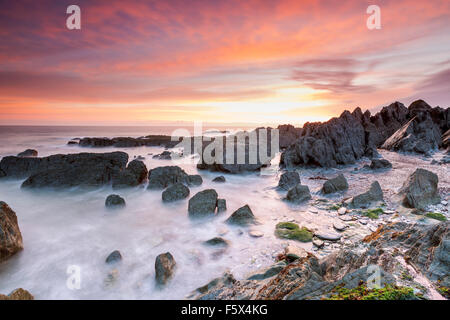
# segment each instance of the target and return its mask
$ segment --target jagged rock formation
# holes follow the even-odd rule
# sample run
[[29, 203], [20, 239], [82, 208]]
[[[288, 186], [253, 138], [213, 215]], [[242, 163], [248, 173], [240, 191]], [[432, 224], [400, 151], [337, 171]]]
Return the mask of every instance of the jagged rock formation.
[[288, 171], [283, 173], [280, 177], [279, 181], [278, 186], [279, 189], [288, 190], [300, 183], [301, 183], [299, 173], [295, 171]]
[[1, 262], [9, 258], [16, 253], [23, 249], [23, 245], [22, 236], [19, 227], [16, 214], [5, 202], [0, 201], [0, 262]]
[[440, 198], [437, 187], [438, 185], [438, 176], [434, 173], [424, 169], [419, 168], [415, 172], [410, 175], [403, 185], [399, 191], [399, 194], [402, 198], [402, 202], [405, 206], [410, 208], [425, 209], [427, 205], [440, 203]]
[[383, 201], [383, 193], [380, 185], [377, 180], [371, 184], [371, 185], [369, 190], [352, 198], [350, 203], [350, 207], [357, 208], [367, 208], [376, 203]]
[[450, 109], [432, 108], [422, 100], [416, 100], [407, 109], [403, 104], [396, 102], [386, 107], [372, 117], [369, 111], [362, 113], [361, 108], [357, 108], [351, 113], [345, 110], [338, 118], [334, 118], [324, 123], [306, 123], [303, 128], [297, 141], [288, 147], [281, 155], [280, 165], [288, 167], [307, 165], [313, 166], [330, 167], [351, 164], [363, 156], [375, 157], [378, 155], [376, 149], [382, 146], [387, 149], [398, 151], [409, 151], [425, 153], [433, 149], [442, 146], [441, 135], [449, 129], [450, 123]]

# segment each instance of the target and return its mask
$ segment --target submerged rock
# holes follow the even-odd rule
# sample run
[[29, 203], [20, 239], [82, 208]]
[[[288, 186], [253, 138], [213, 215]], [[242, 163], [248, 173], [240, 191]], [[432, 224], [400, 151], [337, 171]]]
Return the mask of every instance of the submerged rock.
[[350, 205], [351, 207], [356, 208], [365, 208], [369, 207], [375, 203], [378, 202], [383, 201], [383, 193], [380, 185], [377, 180], [371, 184], [370, 189], [366, 192], [356, 196], [352, 198]]
[[226, 211], [227, 210], [226, 201], [225, 199], [218, 199], [217, 202], [217, 213], [221, 213]]
[[5, 202], [0, 201], [0, 262], [4, 261], [23, 249], [23, 242], [21, 233], [19, 227], [16, 214]]
[[149, 171], [148, 178], [149, 182], [148, 185], [148, 189], [163, 189], [168, 187], [176, 183], [182, 183], [188, 185], [198, 185], [202, 183], [201, 177], [197, 175], [189, 175], [181, 168], [177, 166], [166, 166], [155, 168]]
[[113, 264], [121, 261], [122, 260], [122, 256], [120, 252], [121, 251], [116, 250], [112, 252], [111, 252], [106, 259], [105, 263], [106, 262], [108, 264]]
[[162, 192], [162, 200], [165, 202], [171, 202], [187, 198], [189, 196], [190, 192], [189, 188], [184, 185], [185, 184], [179, 183], [175, 183]]
[[288, 190], [297, 185], [301, 183], [299, 173], [296, 171], [288, 171], [283, 173], [280, 177], [279, 183], [278, 184], [278, 188], [286, 190]]
[[256, 220], [254, 215], [252, 211], [248, 205], [246, 205], [233, 212], [232, 214], [226, 221], [226, 223], [236, 225], [245, 226], [256, 223]]
[[38, 151], [33, 149], [28, 149], [22, 152], [17, 155], [19, 157], [37, 157], [38, 155]]
[[166, 284], [173, 276], [175, 270], [176, 264], [176, 262], [170, 252], [166, 252], [166, 253], [158, 255], [155, 262], [155, 277], [157, 285], [161, 286]]
[[434, 173], [424, 169], [418, 168], [415, 172], [410, 175], [403, 185], [399, 191], [399, 195], [403, 198], [402, 203], [407, 207], [413, 208], [422, 209], [431, 204], [438, 204], [441, 200], [437, 189], [438, 183], [438, 176]]
[[339, 174], [337, 177], [328, 180], [323, 184], [322, 191], [325, 194], [335, 193], [335, 192], [347, 190], [349, 186], [347, 181], [343, 174]]
[[203, 182], [203, 180], [201, 176], [199, 175], [189, 175], [188, 178], [188, 184], [194, 186], [198, 186], [202, 184]]
[[148, 171], [144, 163], [140, 160], [135, 159], [129, 163], [126, 169], [119, 172], [113, 177], [112, 186], [114, 189], [130, 187], [138, 186], [147, 180]]
[[155, 159], [164, 160], [171, 160], [172, 158], [172, 153], [169, 151], [164, 151], [160, 154], [155, 155], [151, 158]]
[[205, 245], [210, 246], [228, 247], [229, 246], [229, 242], [226, 240], [220, 237], [217, 237], [213, 238], [204, 242]]
[[218, 196], [217, 192], [213, 189], [208, 189], [201, 191], [194, 195], [189, 201], [188, 208], [189, 216], [192, 218], [196, 218], [210, 216], [214, 216], [216, 211]]
[[105, 201], [105, 206], [109, 208], [117, 208], [126, 206], [126, 203], [124, 199], [120, 196], [116, 194], [112, 194], [108, 196]]
[[224, 176], [218, 176], [216, 177], [211, 181], [215, 182], [222, 183], [226, 182], [226, 180]]
[[297, 203], [306, 201], [311, 199], [311, 195], [308, 186], [302, 185], [299, 183], [288, 191], [286, 198], [289, 201], [293, 202], [297, 202]]

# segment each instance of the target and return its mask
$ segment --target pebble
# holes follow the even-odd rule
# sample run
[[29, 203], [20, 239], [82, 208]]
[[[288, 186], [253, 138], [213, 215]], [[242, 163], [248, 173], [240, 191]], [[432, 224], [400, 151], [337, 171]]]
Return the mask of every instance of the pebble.
[[334, 228], [338, 231], [344, 231], [348, 226], [342, 223], [338, 222], [334, 222], [333, 225]]
[[367, 220], [369, 219], [360, 219], [359, 222], [360, 223], [363, 225], [367, 225], [369, 221]]
[[255, 230], [251, 230], [250, 232], [249, 230], [249, 235], [252, 237], [256, 238], [263, 237], [264, 234], [262, 232]]
[[322, 248], [324, 246], [324, 242], [322, 240], [316, 239], [312, 239], [314, 240], [312, 242], [314, 246], [318, 248]]
[[326, 232], [320, 231], [316, 233], [315, 232], [315, 236], [322, 240], [335, 241], [339, 240], [341, 237], [341, 235], [333, 232]]
[[318, 214], [318, 210], [316, 209], [311, 209], [308, 211], [314, 214]]
[[351, 221], [354, 219], [350, 216], [340, 216], [339, 219], [343, 221]]
[[347, 208], [343, 207], [342, 207], [338, 209], [338, 213], [339, 215], [343, 215], [347, 213]]

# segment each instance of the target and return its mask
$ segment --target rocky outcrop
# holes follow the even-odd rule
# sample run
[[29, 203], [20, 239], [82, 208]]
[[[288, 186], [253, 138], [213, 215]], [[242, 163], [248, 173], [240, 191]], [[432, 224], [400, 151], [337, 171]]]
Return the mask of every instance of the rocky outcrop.
[[279, 189], [288, 190], [300, 183], [301, 183], [299, 173], [296, 171], [288, 171], [283, 173], [280, 177], [279, 181], [278, 186]]
[[217, 192], [213, 189], [208, 189], [201, 191], [196, 194], [189, 200], [188, 209], [189, 217], [194, 218], [200, 218], [210, 216], [214, 216], [216, 210], [218, 198]]
[[22, 152], [17, 155], [19, 157], [37, 157], [38, 155], [38, 151], [33, 149], [28, 149]]
[[325, 194], [329, 194], [334, 193], [340, 191], [344, 191], [348, 189], [348, 183], [346, 179], [343, 174], [340, 174], [336, 177], [328, 180], [324, 183], [321, 191]]
[[150, 170], [148, 176], [148, 189], [163, 189], [168, 187], [176, 183], [182, 183], [188, 185], [198, 185], [202, 183], [202, 178], [198, 175], [188, 175], [184, 170], [177, 166], [165, 166], [163, 167], [158, 167]]
[[246, 205], [233, 212], [232, 214], [225, 222], [232, 225], [245, 226], [249, 225], [254, 224], [256, 223], [256, 219], [252, 211], [248, 205]]
[[[291, 260], [287, 259], [286, 254], [281, 255], [287, 260], [279, 264], [277, 269], [274, 265], [265, 270], [258, 271], [257, 276], [252, 276], [245, 280], [237, 280], [229, 272], [193, 292], [190, 298], [205, 300], [223, 299], [280, 300], [316, 300], [327, 299], [337, 295], [342, 288], [347, 291], [361, 287], [362, 282], [366, 288], [362, 291], [369, 290], [368, 285], [376, 271], [381, 288], [389, 285], [392, 290], [399, 281], [404, 282], [403, 278], [405, 274], [409, 274], [406, 265], [410, 265], [436, 285], [449, 287], [448, 267], [450, 252], [448, 222], [431, 226], [399, 222], [383, 226], [364, 239], [365, 244], [359, 244], [354, 248], [346, 248], [332, 253], [321, 259], [310, 253], [301, 252], [298, 258]], [[419, 299], [411, 289], [383, 299]], [[358, 290], [356, 298], [362, 299], [364, 292]], [[402, 259], [405, 264], [399, 264]]]
[[152, 146], [160, 146], [168, 148], [173, 148], [179, 143], [181, 139], [174, 139], [170, 136], [160, 135], [149, 135], [149, 136], [138, 138], [126, 137], [104, 138], [99, 138], [95, 137], [93, 138], [87, 137], [80, 139], [79, 144], [82, 147], [108, 147], [125, 148], [129, 147]]
[[399, 191], [399, 195], [401, 196], [403, 205], [410, 208], [425, 209], [428, 205], [432, 204], [436, 204], [440, 202], [440, 197], [437, 189], [438, 183], [438, 176], [434, 173], [424, 169], [419, 168], [415, 172], [410, 175], [403, 185]]
[[350, 203], [350, 207], [357, 208], [367, 208], [375, 204], [376, 203], [384, 201], [383, 197], [383, 193], [380, 185], [377, 180], [371, 184], [370, 189], [366, 192], [356, 196], [352, 198]]
[[126, 168], [126, 169], [122, 170], [113, 176], [112, 183], [112, 187], [115, 189], [131, 187], [137, 186], [143, 183], [147, 180], [148, 171], [145, 165], [142, 161], [136, 159], [130, 162]]
[[279, 144], [280, 148], [285, 148], [296, 142], [300, 137], [302, 132], [302, 128], [295, 128], [294, 126], [290, 125], [280, 125], [276, 128], [279, 130]]
[[16, 214], [5, 202], [0, 201], [0, 262], [4, 261], [23, 249], [23, 242], [21, 233], [19, 227]]
[[168, 252], [163, 254], [158, 255], [155, 261], [155, 278], [157, 286], [162, 286], [166, 284], [173, 276], [176, 266], [176, 262], [171, 253]]
[[188, 197], [190, 193], [190, 191], [188, 187], [181, 183], [175, 183], [167, 188], [167, 189], [163, 191], [162, 196], [162, 197], [163, 202], [171, 202], [184, 199]]
[[311, 199], [311, 196], [310, 191], [308, 186], [302, 185], [299, 182], [297, 185], [293, 187], [287, 192], [286, 199], [287, 200], [291, 202], [295, 202], [298, 203], [306, 201]]
[[112, 194], [108, 196], [105, 201], [105, 206], [108, 208], [120, 208], [125, 206], [126, 204], [125, 200], [120, 196], [116, 194]]

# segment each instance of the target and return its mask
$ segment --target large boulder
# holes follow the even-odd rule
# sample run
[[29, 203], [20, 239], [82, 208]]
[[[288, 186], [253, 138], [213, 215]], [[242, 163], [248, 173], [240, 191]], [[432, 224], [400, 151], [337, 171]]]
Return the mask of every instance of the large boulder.
[[289, 190], [286, 196], [286, 199], [291, 202], [297, 202], [297, 203], [306, 201], [311, 199], [311, 196], [310, 191], [308, 186], [302, 185], [299, 182], [298, 184], [290, 189]]
[[188, 207], [188, 213], [191, 218], [197, 218], [202, 217], [211, 216], [215, 215], [216, 208], [217, 206], [218, 196], [217, 192], [213, 189], [208, 189], [201, 191], [196, 194], [189, 200]]
[[0, 262], [4, 261], [16, 253], [23, 249], [23, 242], [21, 233], [19, 227], [16, 214], [5, 202], [0, 201]]
[[347, 181], [343, 174], [340, 174], [336, 177], [328, 180], [323, 184], [322, 191], [325, 194], [335, 193], [335, 192], [347, 190], [349, 186]]
[[354, 208], [367, 208], [371, 206], [375, 203], [384, 201], [383, 200], [383, 193], [380, 185], [377, 180], [371, 184], [370, 188], [367, 192], [360, 194], [356, 196], [351, 199], [350, 206]]
[[438, 176], [434, 173], [424, 169], [419, 168], [407, 178], [403, 185], [399, 191], [399, 193], [402, 198], [402, 203], [407, 207], [413, 208], [424, 209], [429, 205], [436, 204], [440, 202], [440, 198], [437, 187], [438, 185]]
[[162, 196], [162, 200], [165, 202], [171, 202], [187, 198], [189, 196], [190, 192], [189, 188], [184, 185], [184, 184], [180, 183], [176, 183], [176, 184], [170, 186], [165, 190], [163, 191]]
[[300, 179], [299, 173], [296, 171], [288, 171], [283, 173], [280, 177], [278, 185], [278, 188], [286, 190], [288, 190], [295, 186], [301, 182]]
[[38, 151], [33, 149], [28, 149], [22, 152], [17, 155], [19, 157], [37, 157], [38, 155]]
[[254, 215], [252, 211], [248, 205], [246, 205], [233, 212], [232, 214], [226, 221], [226, 223], [234, 225], [245, 226], [256, 223], [256, 220]]
[[169, 252], [158, 255], [155, 261], [155, 279], [158, 286], [162, 286], [166, 284], [173, 276], [176, 266], [176, 262], [171, 253]]
[[138, 186], [146, 181], [148, 173], [148, 171], [145, 165], [142, 161], [136, 159], [130, 162], [125, 170], [123, 170], [118, 173], [113, 177], [112, 186], [114, 189], [130, 187]]
[[158, 167], [150, 170], [148, 176], [148, 189], [164, 189], [174, 184], [178, 183], [182, 183], [188, 185], [198, 185], [202, 183], [201, 177], [197, 175], [189, 175], [181, 168], [177, 166], [164, 166], [162, 167]]

